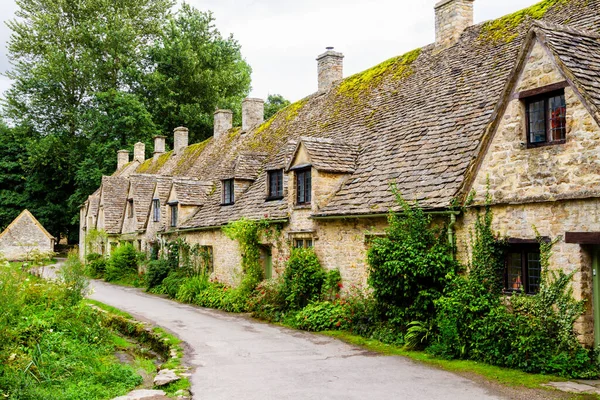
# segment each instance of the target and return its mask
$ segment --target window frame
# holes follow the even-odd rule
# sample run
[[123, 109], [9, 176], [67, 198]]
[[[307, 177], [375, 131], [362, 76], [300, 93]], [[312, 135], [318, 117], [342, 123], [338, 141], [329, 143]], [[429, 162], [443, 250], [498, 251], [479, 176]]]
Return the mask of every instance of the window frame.
[[[527, 148], [534, 148], [562, 144], [566, 143], [567, 127], [566, 115], [567, 107], [563, 83], [556, 85], [552, 85], [546, 88], [542, 88], [537, 91], [531, 91], [532, 94], [527, 96], [527, 92], [521, 95], [520, 97], [524, 104], [525, 108], [525, 128]], [[554, 139], [553, 134], [549, 109], [549, 103], [550, 99], [561, 95], [564, 105], [564, 118], [563, 122], [564, 138]], [[530, 108], [531, 104], [543, 102], [544, 123], [545, 141], [541, 142], [531, 142]], [[563, 86], [562, 88], [556, 88]]]
[[293, 247], [296, 248], [314, 248], [314, 239], [312, 238], [295, 238], [293, 242]]
[[[273, 170], [267, 171], [267, 196], [266, 201], [270, 201], [279, 200], [283, 199], [283, 186], [284, 182], [283, 175], [283, 169]], [[277, 186], [275, 191], [273, 191], [272, 180], [272, 176], [276, 174], [277, 175], [276, 180]]]
[[[310, 167], [300, 169], [293, 171], [295, 172], [296, 188], [296, 204], [301, 206], [310, 205], [312, 201], [312, 168]], [[303, 188], [302, 193], [303, 193], [302, 200], [300, 194], [300, 187], [302, 183]]]
[[[235, 203], [235, 182], [233, 178], [229, 179], [226, 179], [222, 180], [222, 201], [221, 205], [223, 206], [232, 205]], [[227, 199], [227, 192], [226, 188], [229, 187], [229, 195]]]
[[152, 202], [153, 210], [153, 222], [160, 222], [160, 216], [161, 212], [160, 207], [160, 199], [156, 198], [153, 198]]
[[[540, 244], [536, 241], [516, 240], [514, 241], [509, 241], [508, 245], [505, 251], [503, 278], [504, 293], [508, 294], [517, 293], [524, 293], [530, 295], [538, 293], [541, 276], [541, 261]], [[511, 255], [520, 254], [520, 288], [513, 288], [514, 284], [509, 283], [510, 277], [509, 271], [510, 267]], [[538, 270], [538, 276], [537, 289], [531, 291], [531, 284], [530, 267], [528, 257], [531, 254], [537, 254]]]
[[172, 202], [168, 204], [170, 207], [170, 219], [169, 224], [171, 228], [177, 227], [178, 219], [178, 207], [179, 203], [177, 202]]
[[129, 198], [128, 201], [128, 214], [127, 216], [129, 219], [134, 218], [134, 210], [133, 206], [134, 204], [134, 200], [133, 198]]

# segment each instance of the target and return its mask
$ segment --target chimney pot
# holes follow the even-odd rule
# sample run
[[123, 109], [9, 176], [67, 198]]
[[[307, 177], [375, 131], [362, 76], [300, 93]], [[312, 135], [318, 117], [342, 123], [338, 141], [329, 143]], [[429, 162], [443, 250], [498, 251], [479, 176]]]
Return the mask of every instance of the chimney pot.
[[473, 4], [474, 0], [443, 0], [436, 3], [435, 10], [436, 46], [443, 49], [452, 46], [457, 42], [464, 30], [473, 25]]
[[141, 163], [144, 161], [145, 157], [145, 144], [141, 142], [137, 142], [134, 146], [134, 161], [137, 161]]
[[325, 91], [330, 89], [334, 83], [342, 79], [343, 79], [343, 54], [339, 52], [335, 52], [332, 47], [327, 47], [325, 52], [317, 57], [318, 67], [318, 91]]
[[153, 160], [157, 160], [159, 156], [165, 153], [165, 145], [166, 137], [161, 135], [158, 135], [153, 137], [154, 141], [154, 145]]
[[188, 128], [184, 127], [178, 127], [174, 129], [174, 145], [173, 154], [179, 154], [188, 146], [189, 134]]
[[119, 150], [117, 153], [117, 170], [121, 170], [123, 167], [129, 163], [129, 151], [127, 150]]
[[242, 102], [242, 131], [246, 132], [256, 126], [260, 124], [264, 121], [264, 100], [257, 98], [245, 98]]
[[231, 110], [225, 110], [219, 109], [214, 112], [214, 138], [217, 139], [228, 132], [233, 126], [233, 114]]

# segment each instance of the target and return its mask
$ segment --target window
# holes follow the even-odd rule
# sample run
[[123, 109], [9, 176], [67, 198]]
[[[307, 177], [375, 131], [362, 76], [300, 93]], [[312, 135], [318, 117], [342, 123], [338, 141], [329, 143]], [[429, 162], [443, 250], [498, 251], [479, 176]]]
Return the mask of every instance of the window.
[[155, 222], [159, 222], [160, 220], [160, 200], [158, 199], [153, 199], [152, 204], [153, 202], [153, 221]]
[[311, 204], [311, 168], [301, 170], [296, 171], [296, 192], [297, 204]]
[[128, 218], [133, 218], [134, 214], [133, 203], [133, 199], [128, 199]]
[[313, 240], [311, 239], [295, 239], [294, 242], [294, 247], [297, 248], [312, 248], [313, 246]]
[[170, 225], [171, 227], [175, 227], [177, 226], [178, 212], [178, 203], [171, 203], [170, 206], [171, 216], [170, 221]]
[[507, 252], [505, 262], [505, 275], [504, 279], [505, 285], [505, 291], [509, 292], [522, 291], [528, 294], [538, 293], [540, 284], [541, 270], [540, 249], [539, 244], [511, 244]]
[[222, 205], [229, 205], [234, 204], [234, 180], [232, 179], [222, 180], [223, 184], [223, 198]]
[[529, 147], [534, 147], [542, 145], [562, 143], [566, 140], [566, 105], [565, 101], [564, 90], [554, 92], [525, 99], [526, 103], [527, 125], [527, 139]]
[[283, 170], [278, 170], [274, 171], [268, 171], [268, 196], [267, 200], [277, 200], [283, 198]]

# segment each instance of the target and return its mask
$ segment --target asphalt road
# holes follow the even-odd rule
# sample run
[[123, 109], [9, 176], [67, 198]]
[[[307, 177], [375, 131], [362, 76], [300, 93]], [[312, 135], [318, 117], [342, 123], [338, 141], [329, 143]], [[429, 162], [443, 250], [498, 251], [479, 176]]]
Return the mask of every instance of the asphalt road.
[[378, 355], [331, 338], [262, 323], [245, 317], [186, 305], [144, 293], [137, 289], [120, 287], [93, 280], [91, 298], [121, 309], [140, 319], [164, 327], [186, 342], [191, 350], [188, 361], [194, 369], [191, 378], [194, 399], [412, 399], [453, 399], [470, 400], [501, 399], [476, 383], [454, 374], [425, 366], [400, 357]]

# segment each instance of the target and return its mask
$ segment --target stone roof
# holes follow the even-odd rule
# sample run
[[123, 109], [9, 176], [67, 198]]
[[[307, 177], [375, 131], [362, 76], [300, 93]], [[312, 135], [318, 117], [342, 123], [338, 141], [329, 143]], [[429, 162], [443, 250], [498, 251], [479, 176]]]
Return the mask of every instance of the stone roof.
[[534, 29], [537, 35], [550, 49], [563, 65], [563, 71], [585, 99], [587, 104], [595, 118], [600, 124], [600, 35], [594, 32], [541, 22], [537, 22]]
[[25, 218], [29, 218], [40, 231], [47, 237], [52, 240], [56, 240], [56, 238], [51, 235], [43, 226], [33, 215], [29, 210], [25, 209], [0, 233], [0, 239], [6, 235]]
[[357, 145], [346, 143], [338, 140], [312, 137], [302, 137], [299, 142], [287, 168], [289, 170], [294, 156], [302, 144], [309, 155], [312, 167], [320, 171], [343, 173], [352, 173], [356, 170], [356, 165], [359, 149]]
[[129, 181], [126, 177], [118, 176], [104, 176], [102, 179], [102, 205], [104, 212], [104, 229], [109, 234], [120, 234], [129, 187]]
[[176, 192], [178, 204], [185, 206], [201, 206], [205, 201], [208, 193], [213, 188], [213, 184], [210, 182], [206, 182], [190, 180], [173, 179], [172, 190]]
[[243, 153], [236, 158], [233, 164], [231, 173], [224, 176], [225, 179], [232, 178], [243, 180], [255, 180], [268, 154], [262, 153]]
[[133, 201], [134, 209], [136, 220], [136, 229], [141, 230], [145, 228], [149, 214], [156, 182], [156, 176], [150, 175], [137, 175], [130, 175], [130, 197]]
[[[243, 134], [238, 127], [228, 133], [188, 147], [180, 154], [165, 153], [157, 161], [149, 160], [139, 165], [136, 171], [175, 177], [186, 177], [217, 184], [207, 196], [202, 207], [182, 227], [197, 227], [221, 225], [244, 216], [250, 218], [287, 218], [287, 200], [265, 202], [267, 169], [286, 168], [300, 140], [307, 142], [310, 155], [321, 168], [336, 168], [350, 174], [338, 191], [317, 215], [381, 214], [398, 207], [389, 185], [393, 183], [406, 200], [417, 200], [425, 209], [445, 209], [461, 194], [467, 170], [472, 167], [481, 149], [483, 136], [498, 113], [498, 105], [515, 68], [515, 62], [536, 18], [552, 24], [568, 24], [569, 28], [600, 32], [600, 0], [546, 0], [539, 4], [506, 17], [468, 27], [455, 45], [441, 50], [433, 44], [386, 61], [368, 70], [344, 79], [327, 91], [315, 93], [283, 109], [268, 121]], [[261, 167], [254, 163], [256, 178], [232, 206], [221, 206], [221, 179], [229, 174], [241, 154], [265, 153]], [[545, 33], [563, 63], [583, 61], [568, 52], [578, 51], [587, 52], [594, 51], [595, 42], [585, 34], [575, 44], [576, 33], [566, 38], [561, 30]], [[572, 65], [573, 77], [584, 90], [596, 92], [596, 84], [589, 73], [595, 71], [597, 52], [580, 72]]]

